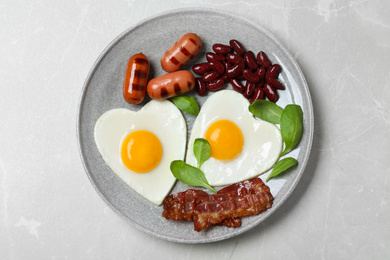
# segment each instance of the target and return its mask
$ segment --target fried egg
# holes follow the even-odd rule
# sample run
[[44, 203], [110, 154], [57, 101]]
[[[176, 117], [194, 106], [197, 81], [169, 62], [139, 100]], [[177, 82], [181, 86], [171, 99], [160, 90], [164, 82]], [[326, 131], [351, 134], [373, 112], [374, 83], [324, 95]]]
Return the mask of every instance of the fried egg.
[[283, 144], [280, 130], [274, 125], [265, 121], [256, 118], [248, 111], [249, 101], [240, 94], [232, 90], [222, 90], [211, 95], [203, 105], [199, 114], [194, 123], [191, 135], [189, 140], [186, 158], [186, 162], [191, 165], [197, 167], [197, 161], [194, 155], [193, 149], [193, 145], [196, 138], [203, 138], [209, 141], [211, 149], [211, 157], [201, 167], [210, 185], [217, 186], [228, 185], [255, 177], [269, 170], [276, 162], [279, 158]]
[[186, 144], [186, 123], [180, 111], [174, 104], [169, 101], [153, 101], [147, 103], [142, 109], [137, 112], [122, 108], [114, 109], [107, 111], [97, 120], [94, 130], [94, 138], [98, 149], [102, 157], [106, 163], [116, 175], [135, 191], [156, 205], [160, 205], [165, 197], [170, 191], [176, 180], [170, 170], [170, 163], [174, 160], [184, 160]]

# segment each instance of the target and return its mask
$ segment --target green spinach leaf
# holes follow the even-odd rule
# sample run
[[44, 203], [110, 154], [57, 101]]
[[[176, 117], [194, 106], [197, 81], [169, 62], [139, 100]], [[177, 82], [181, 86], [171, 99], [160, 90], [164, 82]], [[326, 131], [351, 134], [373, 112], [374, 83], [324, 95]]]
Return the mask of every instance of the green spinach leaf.
[[272, 178], [277, 176], [288, 169], [298, 164], [297, 160], [291, 157], [289, 157], [281, 160], [276, 163], [271, 173], [266, 180], [267, 181]]
[[177, 97], [172, 97], [171, 100], [179, 109], [192, 115], [198, 115], [199, 111], [199, 106], [197, 102], [194, 97], [184, 96], [175, 96]]
[[280, 123], [280, 128], [282, 137], [285, 144], [285, 148], [281, 155], [282, 156], [286, 154], [297, 145], [300, 141], [302, 137], [303, 133], [303, 113], [301, 107], [298, 105], [292, 104], [286, 106], [283, 111], [281, 116]]
[[211, 157], [211, 150], [210, 145], [208, 141], [202, 138], [196, 138], [194, 142], [193, 151], [196, 158], [197, 160], [199, 170], [200, 169], [202, 164]]
[[256, 100], [256, 101], [252, 103], [249, 107], [249, 111], [254, 115], [259, 118], [265, 121], [275, 124], [279, 124], [283, 110], [279, 106], [272, 102], [267, 100]]
[[201, 170], [186, 163], [180, 160], [176, 160], [171, 163], [170, 168], [175, 178], [176, 178], [186, 184], [192, 186], [200, 186], [209, 189], [215, 193], [217, 192], [209, 185], [209, 184], [204, 174]]

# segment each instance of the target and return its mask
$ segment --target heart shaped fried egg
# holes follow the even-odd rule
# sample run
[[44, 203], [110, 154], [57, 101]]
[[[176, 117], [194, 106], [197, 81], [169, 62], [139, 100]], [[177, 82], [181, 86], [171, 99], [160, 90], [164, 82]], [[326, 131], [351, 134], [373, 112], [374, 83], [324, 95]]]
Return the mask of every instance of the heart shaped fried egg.
[[249, 101], [240, 94], [232, 90], [222, 90], [211, 95], [203, 105], [199, 114], [194, 122], [190, 138], [186, 155], [186, 162], [191, 165], [197, 167], [197, 162], [193, 150], [193, 145], [196, 138], [204, 138], [210, 143], [211, 151], [211, 158], [206, 161], [201, 167], [210, 185], [215, 186], [228, 185], [252, 178], [261, 174], [269, 170], [276, 162], [279, 158], [282, 148], [283, 143], [280, 131], [276, 126], [263, 120], [257, 119], [248, 111]]
[[97, 120], [94, 130], [94, 138], [98, 149], [102, 157], [106, 163], [116, 175], [135, 191], [156, 205], [160, 205], [173, 186], [176, 180], [170, 170], [170, 164], [173, 160], [184, 159], [186, 144], [186, 123], [181, 113], [174, 104], [169, 101], [155, 101], [151, 100], [142, 109], [137, 112], [122, 108], [114, 109], [107, 111]]

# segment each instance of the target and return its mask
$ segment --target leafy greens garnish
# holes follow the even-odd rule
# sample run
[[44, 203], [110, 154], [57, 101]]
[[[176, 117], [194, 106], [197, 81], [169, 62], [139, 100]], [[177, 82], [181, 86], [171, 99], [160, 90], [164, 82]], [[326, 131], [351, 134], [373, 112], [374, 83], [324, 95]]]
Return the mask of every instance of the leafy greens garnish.
[[216, 192], [210, 185], [204, 173], [200, 169], [201, 165], [210, 158], [211, 154], [211, 149], [208, 141], [202, 138], [197, 138], [194, 143], [193, 151], [195, 156], [197, 160], [198, 168], [192, 166], [180, 160], [173, 161], [170, 166], [170, 168], [175, 178], [190, 186], [199, 186], [204, 187], [216, 193]]
[[176, 160], [171, 163], [170, 168], [172, 172], [175, 177], [176, 178], [186, 184], [192, 186], [200, 186], [209, 189], [215, 193], [217, 192], [209, 185], [209, 184], [204, 174], [201, 170], [186, 163], [180, 160]]
[[283, 110], [279, 106], [272, 102], [267, 100], [263, 100], [259, 99], [261, 100], [257, 100], [254, 102], [249, 106], [249, 110], [252, 114], [261, 119], [268, 122], [275, 124], [280, 124], [280, 121]]
[[172, 97], [171, 100], [179, 109], [192, 115], [198, 115], [199, 111], [199, 106], [197, 102], [194, 97], [186, 96], [174, 96], [176, 97]]
[[272, 178], [277, 176], [283, 172], [294, 166], [298, 164], [297, 160], [291, 157], [287, 157], [277, 162], [274, 167], [271, 173], [266, 180], [267, 181]]
[[282, 137], [285, 143], [285, 148], [281, 155], [282, 156], [286, 154], [296, 146], [300, 141], [302, 137], [303, 133], [303, 113], [301, 107], [298, 105], [291, 104], [293, 105], [287, 105], [283, 111], [280, 121], [280, 125]]
[[201, 165], [210, 158], [211, 154], [211, 150], [210, 145], [208, 141], [202, 138], [197, 138], [194, 143], [193, 150], [195, 156], [197, 160], [198, 165], [198, 169], [200, 169]]

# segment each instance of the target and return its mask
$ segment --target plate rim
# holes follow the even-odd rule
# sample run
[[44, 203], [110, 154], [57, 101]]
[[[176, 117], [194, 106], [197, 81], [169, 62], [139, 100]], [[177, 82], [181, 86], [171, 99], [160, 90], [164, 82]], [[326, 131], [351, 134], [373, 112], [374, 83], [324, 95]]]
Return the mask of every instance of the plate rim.
[[[168, 241], [186, 244], [199, 244], [215, 242], [225, 240], [240, 235], [249, 230], [257, 226], [263, 222], [277, 210], [290, 196], [295, 189], [306, 169], [310, 156], [313, 142], [314, 132], [314, 114], [312, 100], [307, 82], [301, 68], [298, 63], [283, 43], [268, 30], [261, 25], [253, 22], [246, 18], [234, 13], [228, 11], [204, 7], [186, 7], [184, 8], [177, 8], [159, 12], [142, 19], [126, 29], [112, 40], [101, 52], [89, 71], [85, 80], [79, 97], [76, 121], [76, 131], [78, 148], [81, 161], [85, 171], [93, 187], [103, 201], [117, 214], [127, 222], [129, 222], [139, 230], [152, 236]], [[309, 120], [308, 124], [311, 128], [304, 134], [308, 135], [307, 150], [303, 161], [298, 163], [302, 166], [297, 176], [293, 181], [281, 200], [277, 205], [273, 206], [271, 211], [260, 221], [251, 226], [246, 227], [241, 227], [233, 232], [223, 236], [213, 238], [209, 238], [201, 240], [186, 240], [164, 236], [156, 233], [140, 225], [136, 222], [132, 220], [117, 208], [103, 193], [97, 186], [94, 180], [94, 176], [89, 171], [86, 158], [82, 148], [81, 124], [81, 112], [83, 107], [86, 94], [89, 85], [97, 66], [104, 58], [112, 48], [116, 44], [127, 34], [141, 25], [152, 20], [169, 15], [188, 12], [194, 12], [215, 13], [243, 21], [254, 26], [266, 34], [266, 36], [278, 44], [278, 47], [288, 54], [288, 57], [295, 67], [303, 84], [304, 93], [302, 93], [308, 106], [308, 116]]]

